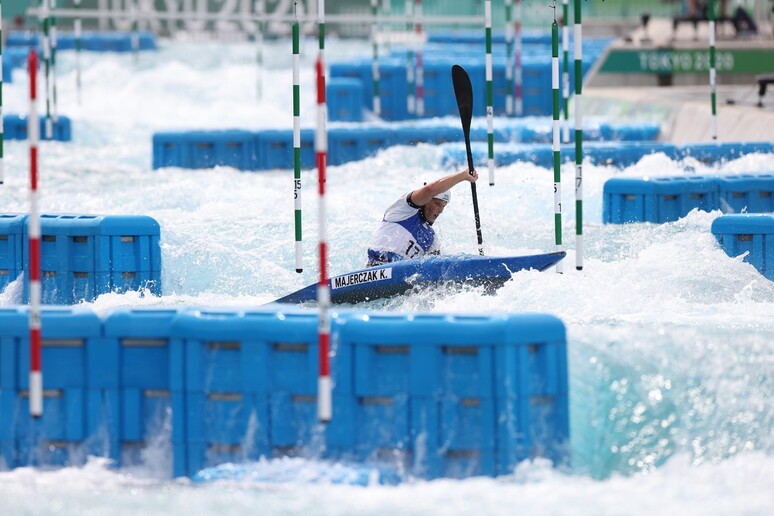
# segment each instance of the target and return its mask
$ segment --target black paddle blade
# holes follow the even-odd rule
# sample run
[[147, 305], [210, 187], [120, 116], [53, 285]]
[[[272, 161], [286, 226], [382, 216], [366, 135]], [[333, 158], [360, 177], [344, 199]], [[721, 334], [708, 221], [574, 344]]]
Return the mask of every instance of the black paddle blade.
[[473, 94], [471, 82], [467, 72], [459, 65], [452, 66], [452, 77], [454, 89], [459, 111], [464, 134], [467, 140], [469, 136], [473, 107]]

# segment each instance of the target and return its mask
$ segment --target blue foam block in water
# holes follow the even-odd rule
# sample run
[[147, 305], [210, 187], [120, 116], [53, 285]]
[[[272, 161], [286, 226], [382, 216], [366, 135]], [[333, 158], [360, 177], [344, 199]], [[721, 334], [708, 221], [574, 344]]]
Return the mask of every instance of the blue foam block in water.
[[708, 211], [717, 209], [719, 204], [717, 182], [714, 176], [687, 176], [685, 177], [625, 178], [614, 178], [606, 181], [604, 188], [603, 222], [608, 223], [648, 222], [657, 223], [672, 222], [684, 216], [693, 209]]
[[732, 214], [719, 217], [713, 221], [711, 230], [718, 240], [721, 246], [728, 255], [734, 257], [748, 252], [743, 260], [750, 263], [765, 277], [774, 282], [774, 214]]
[[[26, 140], [28, 136], [28, 120], [26, 116], [20, 115], [3, 115], [4, 133], [4, 137], [9, 140]], [[70, 118], [66, 116], [60, 115], [56, 122], [52, 121], [52, 139], [55, 141], [72, 141], [72, 126]], [[41, 140], [46, 140], [46, 116], [40, 116], [39, 129], [39, 136]]]
[[719, 194], [719, 208], [725, 213], [759, 213], [774, 212], [774, 174], [745, 174], [730, 176], [721, 176], [717, 177]]
[[[0, 326], [2, 330], [0, 342], [0, 397], [0, 418], [3, 428], [0, 438], [15, 443], [13, 456], [5, 458], [10, 466], [53, 464], [78, 464], [85, 456], [79, 449], [86, 446], [88, 411], [103, 408], [87, 404], [87, 391], [88, 349], [101, 343], [101, 324], [96, 314], [85, 308], [44, 308], [41, 314], [41, 368], [44, 384], [42, 417], [36, 421], [29, 416], [29, 390], [30, 350], [28, 320], [28, 308], [17, 308], [0, 310]], [[108, 451], [95, 442], [90, 450], [102, 454]]]
[[331, 78], [326, 85], [326, 99], [329, 121], [359, 122], [363, 121], [363, 85], [361, 80], [353, 78]]

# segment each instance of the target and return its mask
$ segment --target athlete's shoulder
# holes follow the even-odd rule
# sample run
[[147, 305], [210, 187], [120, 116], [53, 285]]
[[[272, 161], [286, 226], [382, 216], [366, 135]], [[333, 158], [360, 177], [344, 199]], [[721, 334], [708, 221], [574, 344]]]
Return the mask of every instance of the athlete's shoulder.
[[385, 212], [383, 220], [386, 222], [396, 222], [404, 220], [416, 214], [419, 208], [412, 204], [410, 200], [411, 191], [410, 193], [405, 194], [395, 201]]

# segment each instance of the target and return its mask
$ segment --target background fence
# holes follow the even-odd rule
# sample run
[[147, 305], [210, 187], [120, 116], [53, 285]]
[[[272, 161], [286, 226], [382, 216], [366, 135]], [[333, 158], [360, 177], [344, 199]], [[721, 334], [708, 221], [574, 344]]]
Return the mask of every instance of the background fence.
[[[115, 30], [130, 30], [133, 20], [130, 14], [135, 5], [139, 16], [139, 30], [151, 30], [160, 34], [182, 31], [194, 32], [253, 33], [256, 25], [247, 19], [254, 11], [256, 0], [81, 0], [80, 5], [83, 10], [101, 10], [105, 15], [98, 19], [84, 19], [84, 29]], [[603, 20], [638, 20], [643, 11], [655, 16], [670, 16], [683, 9], [684, 0], [587, 0], [583, 2], [584, 21]], [[422, 0], [423, 17], [442, 16], [479, 17], [483, 28], [484, 0]], [[548, 0], [522, 0], [523, 24], [526, 28], [546, 26], [554, 16]], [[19, 0], [3, 4], [4, 24], [17, 28], [34, 26], [34, 17], [24, 16], [28, 9], [39, 6], [39, 0]], [[370, 0], [327, 0], [326, 15], [371, 15]], [[264, 11], [270, 15], [289, 15], [293, 13], [294, 0], [264, 0]], [[338, 24], [334, 22], [326, 25], [330, 32], [345, 35], [366, 35], [370, 29], [366, 24]], [[405, 16], [406, 0], [380, 0], [380, 12], [385, 16]], [[505, 2], [495, 0], [492, 7], [493, 27], [502, 27], [505, 22]], [[298, 14], [317, 13], [317, 0], [300, 0], [298, 4]], [[268, 31], [275, 34], [284, 34], [290, 31], [288, 22], [268, 24]], [[143, 17], [154, 13], [164, 15], [181, 15], [187, 18], [178, 20]], [[197, 13], [219, 15], [223, 19], [204, 21], [191, 16]], [[59, 0], [59, 9], [75, 9], [74, 0]], [[471, 28], [470, 25], [449, 23], [441, 26], [445, 28]], [[62, 19], [59, 26], [66, 30], [72, 26], [72, 21]], [[315, 28], [310, 22], [302, 29], [309, 32]], [[405, 30], [405, 23], [401, 22], [394, 28]], [[558, 0], [557, 14], [561, 15], [561, 0]], [[245, 19], [235, 21], [232, 17]], [[440, 26], [432, 25], [428, 29]]]

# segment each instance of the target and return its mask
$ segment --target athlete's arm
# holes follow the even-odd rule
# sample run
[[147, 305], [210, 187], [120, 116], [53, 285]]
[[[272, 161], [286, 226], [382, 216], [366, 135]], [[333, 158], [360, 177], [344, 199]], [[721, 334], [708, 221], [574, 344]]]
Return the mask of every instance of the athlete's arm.
[[417, 206], [422, 206], [428, 203], [435, 196], [450, 189], [461, 182], [466, 181], [473, 183], [478, 179], [478, 173], [474, 170], [471, 175], [467, 169], [457, 173], [449, 175], [426, 185], [419, 189], [413, 191], [410, 195], [410, 199], [413, 204]]

